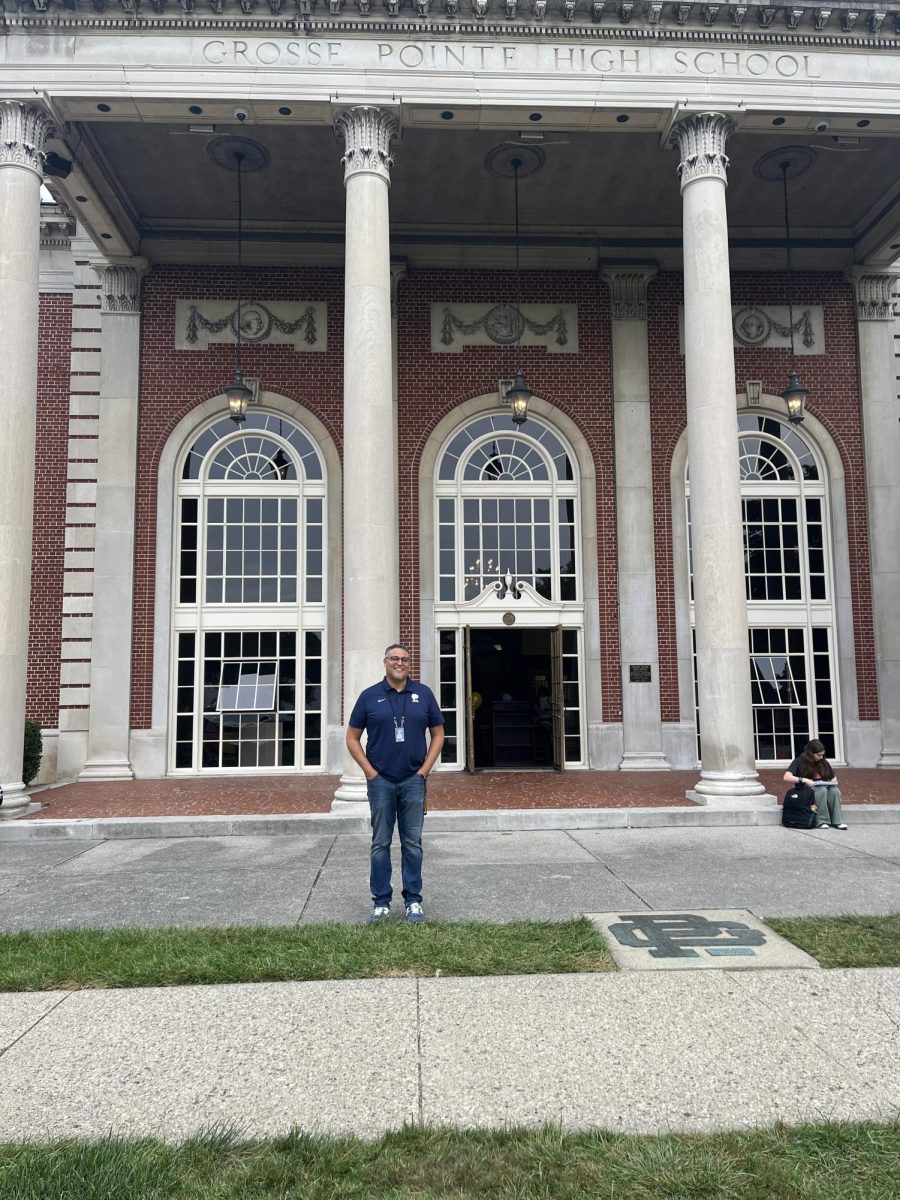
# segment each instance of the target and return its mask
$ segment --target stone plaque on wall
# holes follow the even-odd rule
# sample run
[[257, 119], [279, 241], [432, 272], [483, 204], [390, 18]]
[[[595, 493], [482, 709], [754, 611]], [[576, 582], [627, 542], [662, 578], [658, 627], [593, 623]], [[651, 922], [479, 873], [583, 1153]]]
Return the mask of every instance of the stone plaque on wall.
[[[787, 305], [761, 305], [745, 304], [732, 306], [732, 327], [735, 348], [789, 349], [791, 345], [791, 323], [793, 327], [794, 351], [796, 355], [822, 355], [826, 353], [823, 311], [821, 305], [793, 304], [793, 322], [791, 322], [791, 308]], [[684, 355], [684, 309], [679, 307], [679, 333], [680, 353]]]
[[431, 349], [433, 353], [460, 353], [466, 345], [493, 346], [537, 345], [545, 347], [548, 353], [578, 353], [578, 314], [576, 305], [552, 305], [526, 304], [519, 307], [506, 303], [494, 305], [460, 304], [439, 304], [431, 304]]
[[[320, 353], [327, 351], [327, 306], [323, 303], [298, 303], [279, 301], [246, 301], [241, 305], [240, 318], [241, 342], [246, 345], [269, 343], [290, 344], [296, 351]], [[175, 348], [179, 350], [205, 350], [211, 343], [235, 343], [237, 336], [238, 311], [236, 301], [204, 300], [177, 300], [176, 305], [176, 323]]]

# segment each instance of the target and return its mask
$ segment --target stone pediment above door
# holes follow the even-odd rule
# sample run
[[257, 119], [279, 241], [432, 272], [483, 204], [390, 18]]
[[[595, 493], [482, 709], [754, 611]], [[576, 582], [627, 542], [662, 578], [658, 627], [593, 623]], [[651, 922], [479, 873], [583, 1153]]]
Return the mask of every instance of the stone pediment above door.
[[466, 602], [435, 605], [435, 611], [439, 622], [445, 618], [441, 614], [456, 614], [463, 624], [484, 625], [490, 626], [504, 624], [509, 626], [522, 624], [541, 627], [565, 623], [577, 623], [583, 618], [584, 604], [577, 602], [558, 603], [550, 601], [540, 595], [530, 583], [514, 580], [510, 574], [486, 586], [479, 595]]

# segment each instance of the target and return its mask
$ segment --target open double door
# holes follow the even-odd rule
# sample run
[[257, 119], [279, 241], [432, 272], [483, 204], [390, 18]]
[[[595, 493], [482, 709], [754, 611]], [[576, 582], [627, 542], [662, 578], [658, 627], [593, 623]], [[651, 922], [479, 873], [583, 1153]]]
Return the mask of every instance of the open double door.
[[472, 771], [483, 769], [510, 770], [565, 769], [563, 667], [563, 627], [539, 628], [484, 628], [468, 626], [463, 629], [466, 734], [466, 769]]

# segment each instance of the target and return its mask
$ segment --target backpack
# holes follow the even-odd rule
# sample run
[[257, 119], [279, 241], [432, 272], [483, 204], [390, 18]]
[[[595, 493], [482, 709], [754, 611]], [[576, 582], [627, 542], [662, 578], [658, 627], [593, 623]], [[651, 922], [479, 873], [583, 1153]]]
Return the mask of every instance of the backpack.
[[818, 822], [817, 810], [813, 807], [815, 802], [813, 788], [805, 784], [796, 784], [788, 790], [784, 797], [783, 805], [782, 824], [790, 828], [806, 829], [815, 828]]

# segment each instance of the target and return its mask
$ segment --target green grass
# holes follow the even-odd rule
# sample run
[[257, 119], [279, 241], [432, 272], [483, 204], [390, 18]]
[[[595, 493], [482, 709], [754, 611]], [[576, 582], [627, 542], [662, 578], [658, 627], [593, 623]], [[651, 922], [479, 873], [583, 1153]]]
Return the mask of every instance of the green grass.
[[0, 991], [31, 991], [78, 988], [110, 988], [270, 981], [449, 975], [493, 975], [606, 971], [614, 969], [603, 938], [586, 918], [563, 922], [495, 924], [471, 922], [426, 924], [412, 927], [391, 920], [377, 926], [334, 924], [281, 927], [177, 928], [100, 930], [88, 929], [0, 934]]
[[172, 1147], [151, 1139], [0, 1145], [0, 1195], [11, 1200], [402, 1200], [740, 1200], [887, 1200], [900, 1196], [900, 1122], [886, 1124], [818, 1125], [693, 1136], [636, 1137], [610, 1133], [564, 1134], [552, 1126], [531, 1130], [463, 1131], [410, 1127], [368, 1143], [351, 1137], [325, 1138], [296, 1133], [265, 1141], [240, 1141], [223, 1129]]
[[823, 967], [834, 968], [857, 967], [900, 967], [900, 913], [887, 916], [851, 916], [808, 918], [765, 918], [765, 923], [778, 933], [816, 958]]

